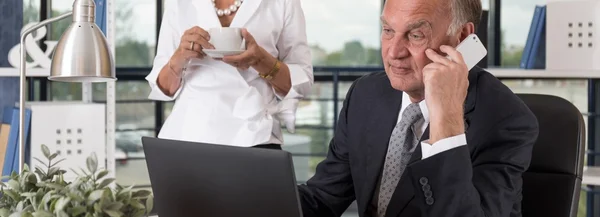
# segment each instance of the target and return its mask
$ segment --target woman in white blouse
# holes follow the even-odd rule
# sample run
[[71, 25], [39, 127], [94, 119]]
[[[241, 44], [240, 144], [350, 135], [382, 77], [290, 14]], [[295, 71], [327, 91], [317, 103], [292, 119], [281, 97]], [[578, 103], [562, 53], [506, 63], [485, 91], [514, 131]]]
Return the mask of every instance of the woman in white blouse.
[[[281, 125], [285, 125], [288, 131], [294, 132], [295, 113], [299, 99], [307, 95], [313, 83], [313, 75], [310, 50], [306, 38], [304, 14], [299, 0], [167, 0], [165, 4], [164, 16], [162, 21], [153, 69], [146, 78], [151, 87], [150, 99], [167, 101], [176, 100], [173, 109], [162, 127], [158, 137], [161, 138], [245, 147], [253, 147], [279, 148], [283, 141]], [[210, 37], [208, 30], [215, 27], [231, 27], [244, 28], [242, 34], [246, 42], [246, 51], [240, 54], [219, 59], [208, 58], [202, 50], [214, 48], [209, 42]], [[194, 64], [188, 65], [191, 60]]]

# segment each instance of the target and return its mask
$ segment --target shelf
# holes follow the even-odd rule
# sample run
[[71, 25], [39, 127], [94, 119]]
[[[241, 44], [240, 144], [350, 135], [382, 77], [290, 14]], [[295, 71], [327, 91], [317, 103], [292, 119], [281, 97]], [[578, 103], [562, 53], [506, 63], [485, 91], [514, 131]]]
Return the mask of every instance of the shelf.
[[[30, 68], [28, 69], [27, 70], [27, 77], [46, 77], [50, 75], [50, 69], [38, 68]], [[17, 68], [13, 68], [3, 67], [5, 68], [0, 68], [0, 77], [19, 77], [19, 71]]]
[[586, 70], [555, 70], [533, 69], [504, 68], [489, 68], [485, 70], [499, 78], [521, 78], [526, 79], [545, 78], [568, 79], [583, 79], [600, 78], [600, 71]]
[[596, 166], [596, 167], [585, 166], [587, 167], [584, 167], [583, 177], [582, 181], [582, 185], [591, 185], [600, 186], [600, 167]]

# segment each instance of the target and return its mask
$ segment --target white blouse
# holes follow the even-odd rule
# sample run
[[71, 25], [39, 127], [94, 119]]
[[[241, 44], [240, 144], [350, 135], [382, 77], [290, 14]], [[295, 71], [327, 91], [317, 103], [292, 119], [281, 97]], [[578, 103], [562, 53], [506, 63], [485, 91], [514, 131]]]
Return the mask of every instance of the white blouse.
[[157, 79], [161, 69], [167, 63], [179, 44], [182, 34], [191, 27], [198, 26], [206, 30], [215, 27], [222, 27], [211, 0], [169, 0], [165, 3], [165, 9], [160, 31], [157, 50], [153, 68], [146, 79], [151, 87], [150, 99], [166, 101], [176, 100], [173, 109], [162, 127], [158, 137], [168, 139], [247, 147], [267, 143], [283, 144], [281, 124], [284, 124], [289, 132], [294, 133], [295, 116], [298, 100], [309, 93], [313, 82], [313, 75], [310, 50], [306, 39], [305, 20], [300, 0], [245, 0], [237, 12], [230, 26], [247, 28], [260, 46], [289, 67], [292, 87], [286, 96], [278, 96], [268, 82], [261, 78], [253, 68], [241, 71], [223, 62], [207, 57], [201, 60], [193, 60], [193, 67], [188, 67], [183, 76], [182, 85], [173, 97], [166, 96], [157, 85]]

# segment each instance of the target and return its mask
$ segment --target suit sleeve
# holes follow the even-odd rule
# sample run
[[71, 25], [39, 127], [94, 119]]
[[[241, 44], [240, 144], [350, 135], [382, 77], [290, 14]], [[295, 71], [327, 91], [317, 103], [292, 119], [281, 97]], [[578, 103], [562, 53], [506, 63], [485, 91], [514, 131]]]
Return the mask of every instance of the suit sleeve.
[[408, 166], [408, 171], [415, 189], [415, 198], [421, 207], [423, 216], [432, 217], [440, 216], [457, 217], [508, 217], [515, 203], [519, 203], [521, 199], [522, 181], [522, 174], [528, 169], [531, 159], [533, 146], [537, 138], [538, 132], [537, 120], [530, 112], [523, 112], [516, 115], [512, 115], [501, 120], [485, 134], [479, 137], [485, 140], [471, 155], [467, 146], [462, 146], [442, 152], [423, 160], [418, 161]]
[[330, 141], [329, 150], [326, 159], [317, 165], [315, 175], [307, 181], [306, 185], [300, 185], [298, 188], [304, 217], [340, 217], [343, 213], [355, 199], [354, 187], [351, 175], [349, 160], [349, 151], [346, 144], [347, 136], [347, 120], [351, 96], [356, 82], [349, 88], [342, 110], [340, 112], [339, 119], [334, 138]]

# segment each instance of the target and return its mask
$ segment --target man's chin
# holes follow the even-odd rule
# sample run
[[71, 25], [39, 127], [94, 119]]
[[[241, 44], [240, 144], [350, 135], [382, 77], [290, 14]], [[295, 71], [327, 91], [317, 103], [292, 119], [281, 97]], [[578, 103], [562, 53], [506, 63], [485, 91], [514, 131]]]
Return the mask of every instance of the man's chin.
[[402, 79], [395, 77], [397, 78], [390, 78], [390, 83], [392, 87], [393, 88], [400, 91], [407, 92], [418, 92], [422, 90], [423, 90], [423, 85], [420, 85], [418, 81], [411, 77], [411, 78]]

